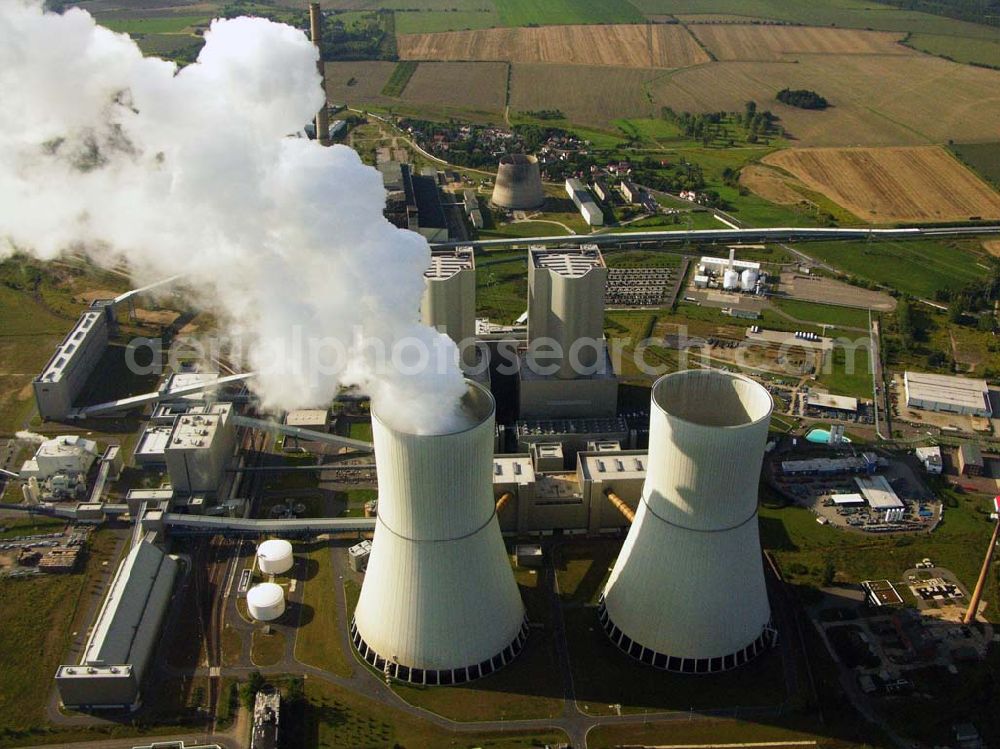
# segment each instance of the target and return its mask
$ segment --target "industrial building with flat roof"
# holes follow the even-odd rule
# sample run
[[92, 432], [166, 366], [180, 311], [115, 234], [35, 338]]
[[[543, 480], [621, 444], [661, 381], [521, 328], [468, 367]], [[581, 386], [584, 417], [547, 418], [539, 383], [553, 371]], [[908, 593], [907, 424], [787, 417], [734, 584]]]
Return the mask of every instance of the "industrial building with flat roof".
[[68, 707], [137, 707], [139, 700], [141, 684], [160, 636], [160, 629], [171, 595], [179, 564], [150, 540], [145, 538], [134, 546], [118, 568], [85, 646], [79, 665], [60, 665], [54, 677], [62, 704]]
[[589, 226], [601, 226], [604, 222], [604, 212], [594, 200], [584, 184], [578, 178], [568, 178], [565, 183], [565, 190]]
[[876, 510], [903, 509], [904, 504], [896, 494], [885, 477], [877, 476], [855, 477], [854, 481], [870, 507]]
[[21, 479], [35, 478], [43, 480], [60, 473], [75, 475], [81, 473], [86, 474], [98, 457], [97, 443], [76, 435], [65, 435], [46, 440], [39, 445], [33, 457], [23, 463], [20, 472]]
[[208, 413], [182, 416], [178, 418], [164, 452], [164, 458], [170, 477], [171, 485], [175, 490], [183, 492], [214, 492], [218, 488], [235, 446], [235, 428], [231, 416], [232, 406], [228, 403], [219, 403], [212, 406]]
[[858, 409], [858, 399], [851, 397], [833, 395], [826, 393], [809, 392], [806, 396], [806, 404], [807, 408], [843, 411], [849, 413], [856, 413]]
[[988, 418], [992, 416], [988, 386], [985, 380], [943, 375], [906, 371], [904, 377], [907, 408], [952, 413]]
[[103, 308], [92, 308], [82, 314], [74, 327], [59, 345], [41, 373], [33, 382], [33, 389], [39, 414], [43, 420], [56, 420], [65, 418], [72, 409], [74, 399], [79, 395], [91, 373], [101, 358], [107, 346], [109, 335], [109, 313]]

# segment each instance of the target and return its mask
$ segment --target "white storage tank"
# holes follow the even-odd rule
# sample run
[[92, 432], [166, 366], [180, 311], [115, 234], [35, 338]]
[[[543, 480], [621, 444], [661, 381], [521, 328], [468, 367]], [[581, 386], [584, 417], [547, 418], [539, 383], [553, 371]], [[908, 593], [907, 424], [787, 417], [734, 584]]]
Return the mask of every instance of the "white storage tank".
[[282, 574], [291, 569], [294, 563], [293, 549], [290, 542], [280, 539], [272, 539], [262, 542], [257, 548], [257, 561], [258, 567], [263, 574]]
[[739, 272], [733, 269], [727, 269], [723, 276], [723, 288], [726, 290], [739, 290], [740, 278]]
[[263, 583], [255, 586], [248, 591], [246, 600], [249, 612], [252, 618], [258, 621], [267, 622], [276, 620], [285, 612], [284, 590], [280, 586], [274, 583]]
[[750, 269], [744, 270], [741, 276], [741, 287], [744, 292], [752, 292], [757, 284], [758, 278], [758, 274], [756, 270]]

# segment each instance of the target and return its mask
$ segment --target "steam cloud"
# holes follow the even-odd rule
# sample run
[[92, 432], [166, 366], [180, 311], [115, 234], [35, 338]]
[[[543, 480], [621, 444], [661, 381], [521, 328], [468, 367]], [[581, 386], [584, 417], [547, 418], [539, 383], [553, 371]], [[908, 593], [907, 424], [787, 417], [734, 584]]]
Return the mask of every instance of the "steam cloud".
[[[43, 12], [39, 0], [5, 0], [0, 11], [0, 255], [17, 248], [48, 260], [71, 247], [82, 248], [97, 264], [109, 265], [126, 259], [137, 280], [153, 280], [180, 273], [202, 302], [217, 310], [229, 335], [254, 345], [243, 364], [259, 372], [254, 387], [267, 409], [286, 409], [327, 404], [341, 385], [356, 385], [373, 397], [379, 411], [399, 428], [423, 432], [448, 431], [465, 388], [451, 340], [418, 322], [418, 312], [430, 250], [421, 236], [396, 229], [383, 218], [384, 192], [378, 172], [364, 165], [352, 149], [288, 137], [309, 121], [323, 102], [315, 47], [296, 29], [253, 17], [213, 21], [197, 62], [178, 71], [173, 63], [143, 56], [131, 38], [99, 27], [87, 12], [74, 8], [61, 15]], [[379, 366], [379, 346], [390, 352], [403, 340], [411, 343], [396, 351], [409, 366]], [[446, 365], [417, 366], [418, 346], [446, 360]]]

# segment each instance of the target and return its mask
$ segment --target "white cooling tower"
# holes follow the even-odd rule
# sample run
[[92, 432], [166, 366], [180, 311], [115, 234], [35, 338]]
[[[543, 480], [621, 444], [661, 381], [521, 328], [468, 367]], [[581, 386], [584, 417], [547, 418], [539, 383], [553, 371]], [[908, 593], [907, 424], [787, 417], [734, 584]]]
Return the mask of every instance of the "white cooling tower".
[[773, 639], [758, 531], [757, 514], [758, 483], [773, 402], [766, 388], [743, 376], [712, 370], [689, 370], [660, 377], [652, 391], [648, 470], [635, 518], [603, 594], [599, 613], [602, 626], [617, 646], [636, 659], [659, 668], [686, 673], [711, 673], [740, 666], [762, 651]]
[[282, 574], [291, 569], [294, 563], [293, 549], [291, 543], [285, 540], [277, 539], [272, 539], [262, 542], [257, 548], [257, 564], [261, 572], [265, 574]]
[[373, 407], [373, 432], [379, 489], [378, 514], [369, 562], [351, 629], [352, 641], [366, 662], [402, 681], [432, 685], [462, 683], [491, 673], [516, 657], [527, 636], [525, 613], [499, 528], [492, 488], [494, 421], [494, 401], [488, 390], [470, 382], [462, 403], [467, 422], [448, 434], [419, 435], [392, 428]]
[[247, 606], [251, 617], [258, 621], [267, 622], [278, 619], [285, 611], [284, 591], [280, 586], [274, 583], [263, 583], [255, 586], [247, 592]]

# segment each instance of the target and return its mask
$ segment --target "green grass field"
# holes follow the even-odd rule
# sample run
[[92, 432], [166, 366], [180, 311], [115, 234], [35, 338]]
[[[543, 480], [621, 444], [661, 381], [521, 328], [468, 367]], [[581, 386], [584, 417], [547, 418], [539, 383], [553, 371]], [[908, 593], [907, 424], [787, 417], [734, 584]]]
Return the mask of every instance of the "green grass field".
[[984, 277], [984, 269], [978, 265], [982, 258], [982, 250], [978, 242], [957, 240], [922, 240], [894, 242], [877, 241], [869, 243], [849, 242], [828, 243], [824, 242], [809, 243], [798, 246], [805, 254], [826, 262], [855, 276], [886, 285], [916, 297], [932, 298], [938, 289], [955, 289]]
[[807, 25], [828, 26], [895, 31], [908, 31], [991, 39], [1000, 39], [1000, 29], [966, 22], [863, 0], [632, 0], [636, 8], [649, 15], [715, 15], [722, 14], [747, 18], [759, 18], [790, 21]]
[[174, 16], [120, 19], [112, 18], [100, 18], [100, 24], [114, 31], [131, 34], [176, 34], [187, 31], [193, 27], [206, 24], [211, 20], [211, 16], [178, 15]]
[[485, 28], [490, 28], [499, 24], [499, 16], [493, 7], [488, 9], [472, 10], [438, 11], [423, 10], [417, 11], [396, 11], [395, 16], [395, 26], [396, 32], [401, 34], [412, 33], [428, 33]]
[[261, 630], [255, 630], [252, 635], [251, 650], [251, 656], [255, 665], [262, 667], [273, 666], [282, 660], [285, 649], [285, 636], [281, 631], [273, 629], [270, 633], [265, 633]]
[[779, 310], [799, 320], [841, 327], [868, 328], [868, 314], [865, 310], [813, 303], [798, 300], [786, 299], [776, 299], [771, 302]]
[[507, 26], [578, 24], [613, 23], [643, 23], [646, 19], [633, 4], [624, 0], [547, 0], [541, 3], [534, 0], [494, 0], [501, 24]]
[[992, 66], [1000, 66], [1000, 40], [979, 39], [941, 34], [922, 34], [912, 34], [907, 43], [915, 49], [931, 54], [942, 56], [961, 63], [973, 63]]
[[416, 71], [419, 63], [414, 61], [402, 61], [397, 64], [381, 92], [383, 96], [397, 97], [401, 96], [406, 87], [413, 75]]
[[346, 654], [340, 648], [338, 638], [338, 619], [334, 596], [339, 593], [340, 588], [334, 576], [330, 548], [326, 543], [317, 542], [306, 547], [308, 555], [307, 569], [310, 575], [304, 583], [304, 595], [302, 620], [297, 633], [294, 653], [297, 660], [342, 676], [348, 676], [352, 673], [350, 653]]
[[982, 177], [1000, 188], [1000, 142], [995, 143], [982, 143], [954, 144], [949, 147], [958, 157], [962, 161]]
[[863, 336], [858, 336], [859, 344], [848, 349], [839, 345], [835, 347], [833, 353], [824, 360], [823, 369], [816, 380], [834, 394], [858, 397], [871, 397], [873, 388], [870, 367], [870, 359], [867, 346], [867, 339]]
[[522, 251], [488, 252], [476, 258], [477, 294], [477, 314], [488, 317], [497, 322], [512, 323], [527, 307], [527, 276], [526, 253]]

